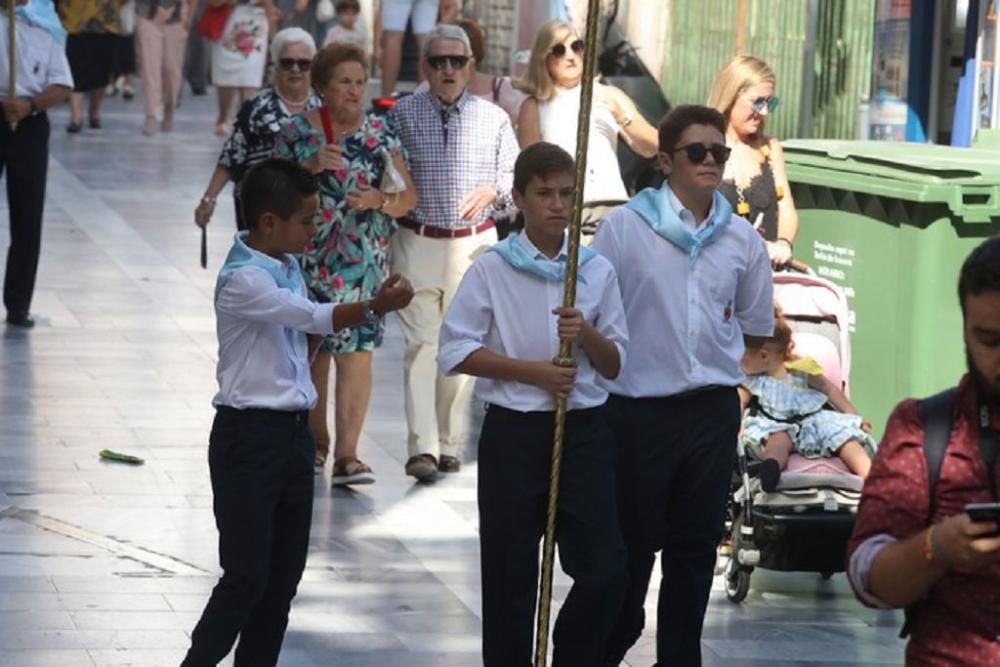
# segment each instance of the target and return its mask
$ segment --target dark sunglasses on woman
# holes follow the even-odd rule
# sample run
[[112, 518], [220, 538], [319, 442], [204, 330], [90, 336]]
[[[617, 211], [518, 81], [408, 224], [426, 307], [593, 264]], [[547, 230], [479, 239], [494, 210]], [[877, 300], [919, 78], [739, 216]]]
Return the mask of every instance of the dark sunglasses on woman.
[[774, 112], [779, 103], [779, 99], [776, 95], [768, 98], [764, 97], [758, 97], [750, 101], [750, 106], [753, 112], [760, 113], [766, 108], [770, 112]]
[[720, 165], [724, 165], [730, 156], [731, 149], [725, 145], [716, 143], [707, 146], [700, 143], [691, 143], [674, 149], [674, 153], [682, 150], [687, 154], [688, 160], [694, 164], [702, 164], [710, 152], [716, 164]]
[[430, 67], [441, 72], [449, 64], [453, 69], [458, 70], [462, 69], [469, 63], [469, 56], [449, 55], [438, 55], [434, 56], [428, 56], [426, 60]]
[[[553, 46], [550, 51], [550, 54], [557, 58], [563, 58], [567, 52], [566, 44], [560, 43]], [[575, 54], [579, 55], [583, 54], [585, 47], [583, 40], [578, 39], [571, 43], [569, 47]]]
[[309, 71], [312, 61], [311, 59], [279, 58], [279, 66], [286, 71], [291, 71], [295, 68], [302, 72]]

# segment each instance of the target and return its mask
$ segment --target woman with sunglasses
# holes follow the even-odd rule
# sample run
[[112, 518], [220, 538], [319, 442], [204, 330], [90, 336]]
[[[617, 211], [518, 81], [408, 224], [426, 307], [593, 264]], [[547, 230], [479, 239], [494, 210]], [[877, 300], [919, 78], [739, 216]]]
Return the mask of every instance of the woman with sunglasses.
[[[517, 130], [519, 144], [524, 148], [539, 141], [554, 143], [575, 156], [577, 128], [575, 120], [579, 113], [583, 67], [584, 43], [571, 24], [559, 20], [542, 25], [533, 48], [526, 76], [517, 86], [531, 96], [522, 104]], [[592, 110], [586, 179], [584, 185], [584, 234], [591, 235], [596, 231], [597, 222], [612, 208], [625, 202], [629, 197], [617, 159], [617, 147], [620, 136], [633, 151], [645, 157], [654, 157], [657, 151], [657, 132], [638, 111], [633, 101], [620, 89], [598, 83], [594, 89], [595, 106]]]
[[277, 33], [270, 47], [271, 56], [276, 65], [274, 85], [263, 90], [243, 104], [221, 153], [204, 195], [195, 210], [195, 222], [202, 227], [208, 224], [214, 211], [217, 197], [229, 180], [234, 182], [233, 192], [237, 229], [246, 229], [239, 203], [240, 184], [250, 167], [272, 155], [278, 132], [292, 115], [309, 111], [321, 106], [321, 100], [312, 92], [310, 68], [316, 49], [312, 36], [301, 28], [288, 28]]
[[[318, 109], [293, 116], [278, 136], [274, 154], [299, 162], [320, 176], [320, 208], [317, 221], [318, 232], [299, 259], [312, 300], [323, 303], [371, 300], [389, 275], [389, 241], [396, 229], [395, 220], [417, 206], [416, 190], [406, 166], [401, 143], [384, 118], [366, 113], [363, 106], [368, 64], [365, 52], [356, 44], [334, 43], [318, 51], [312, 66], [313, 81], [324, 102]], [[331, 359], [336, 370], [332, 485], [370, 484], [376, 480], [372, 469], [358, 458], [358, 447], [372, 388], [372, 355], [383, 339], [385, 314], [368, 309], [364, 324], [309, 341], [315, 355], [310, 372], [319, 398], [309, 417], [316, 446], [315, 465], [319, 470], [326, 464], [331, 442], [327, 419], [328, 390]]]
[[782, 149], [779, 142], [764, 133], [767, 116], [776, 109], [779, 101], [775, 93], [776, 74], [765, 62], [752, 56], [738, 56], [718, 73], [707, 104], [724, 114], [727, 121], [727, 145], [732, 149], [719, 190], [729, 201], [736, 213], [754, 224], [765, 238], [772, 265], [777, 268], [786, 265], [791, 258], [798, 227], [798, 218], [787, 179]]

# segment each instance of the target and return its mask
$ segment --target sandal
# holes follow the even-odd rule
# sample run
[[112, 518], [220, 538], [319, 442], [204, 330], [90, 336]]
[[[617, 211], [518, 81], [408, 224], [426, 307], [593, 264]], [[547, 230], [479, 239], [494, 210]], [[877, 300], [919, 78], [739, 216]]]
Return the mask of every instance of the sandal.
[[331, 483], [332, 486], [340, 486], [370, 484], [375, 483], [375, 476], [371, 468], [358, 459], [345, 457], [334, 461], [333, 472]]

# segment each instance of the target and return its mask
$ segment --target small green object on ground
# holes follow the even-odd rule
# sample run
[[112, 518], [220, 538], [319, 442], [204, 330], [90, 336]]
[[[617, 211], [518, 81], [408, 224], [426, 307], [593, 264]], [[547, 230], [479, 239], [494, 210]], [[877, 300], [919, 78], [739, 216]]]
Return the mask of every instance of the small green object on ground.
[[99, 457], [106, 460], [139, 465], [144, 464], [144, 459], [134, 456], [120, 453], [105, 449], [99, 452]]

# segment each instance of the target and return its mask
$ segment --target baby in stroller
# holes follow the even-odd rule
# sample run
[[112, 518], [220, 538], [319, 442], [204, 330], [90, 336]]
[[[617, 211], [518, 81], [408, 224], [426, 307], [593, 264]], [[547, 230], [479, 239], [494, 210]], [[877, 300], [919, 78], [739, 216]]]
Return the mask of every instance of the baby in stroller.
[[743, 368], [748, 377], [739, 390], [744, 416], [741, 438], [744, 444], [763, 446], [758, 473], [761, 489], [773, 494], [793, 451], [809, 459], [839, 457], [851, 472], [862, 477], [867, 476], [876, 444], [870, 434], [871, 425], [861, 417], [843, 391], [828, 380], [817, 362], [809, 358], [799, 358], [794, 355], [791, 326], [782, 316], [780, 307], [776, 305], [774, 334], [761, 348], [748, 349], [743, 359]]

